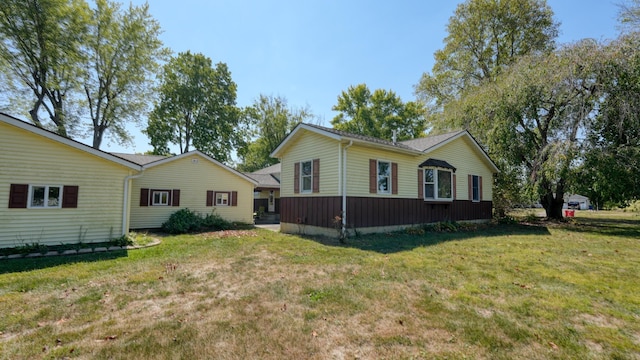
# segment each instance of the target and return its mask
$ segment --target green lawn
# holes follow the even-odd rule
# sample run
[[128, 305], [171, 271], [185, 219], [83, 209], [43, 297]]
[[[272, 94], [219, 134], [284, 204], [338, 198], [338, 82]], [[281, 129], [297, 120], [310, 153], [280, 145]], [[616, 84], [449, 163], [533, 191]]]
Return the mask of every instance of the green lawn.
[[640, 217], [635, 213], [577, 212], [575, 220], [566, 224], [490, 225], [463, 232], [414, 235], [400, 233], [352, 238], [344, 245], [335, 241], [287, 236], [262, 230], [165, 237], [161, 245], [140, 250], [62, 257], [0, 261], [0, 359], [69, 358], [192, 359], [196, 358], [249, 359], [640, 359]]

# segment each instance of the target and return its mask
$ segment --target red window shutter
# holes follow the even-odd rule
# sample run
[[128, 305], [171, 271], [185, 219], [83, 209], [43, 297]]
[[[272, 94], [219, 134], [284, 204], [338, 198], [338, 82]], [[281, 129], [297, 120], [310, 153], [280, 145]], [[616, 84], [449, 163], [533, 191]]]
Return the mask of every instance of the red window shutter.
[[479, 200], [482, 201], [482, 190], [483, 192], [482, 177], [480, 176], [478, 176], [479, 180], [478, 179], [479, 185]]
[[473, 201], [473, 177], [470, 173], [468, 176], [468, 197], [469, 201]]
[[456, 176], [457, 175], [453, 174], [453, 187], [452, 191], [453, 195], [453, 200], [455, 200], [457, 196]]
[[213, 204], [214, 192], [209, 190], [206, 193], [206, 206], [213, 206]]
[[29, 184], [11, 184], [10, 187], [9, 203], [8, 208], [26, 208], [28, 200], [28, 194]]
[[314, 193], [318, 193], [319, 191], [319, 172], [320, 170], [319, 159], [314, 159], [312, 162], [312, 175], [313, 180], [312, 188], [312, 192]]
[[77, 186], [73, 186], [65, 185], [63, 188], [62, 204], [62, 208], [77, 208], [78, 197], [79, 187]]
[[369, 176], [370, 180], [369, 185], [369, 189], [370, 193], [377, 193], [377, 161], [374, 159], [370, 159], [369, 162]]
[[418, 196], [420, 199], [424, 199], [424, 173], [423, 169], [418, 169]]
[[296, 194], [300, 192], [300, 163], [298, 162], [297, 161], [294, 165], [294, 193], [296, 193]]
[[231, 194], [231, 206], [237, 206], [237, 191], [232, 191]]
[[396, 163], [392, 163], [392, 194], [398, 194], [398, 164]]
[[149, 198], [149, 194], [150, 192], [148, 188], [141, 188], [140, 195], [140, 200], [139, 205], [142, 206], [149, 206], [150, 199]]
[[178, 189], [173, 189], [172, 192], [172, 196], [170, 200], [171, 201], [170, 205], [176, 207], [178, 207], [180, 204], [180, 190]]

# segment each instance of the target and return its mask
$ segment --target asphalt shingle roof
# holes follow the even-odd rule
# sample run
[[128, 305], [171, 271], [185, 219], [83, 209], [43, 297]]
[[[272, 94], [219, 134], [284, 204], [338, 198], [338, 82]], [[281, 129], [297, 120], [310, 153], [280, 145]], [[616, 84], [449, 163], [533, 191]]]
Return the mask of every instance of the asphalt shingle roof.
[[423, 152], [430, 148], [443, 142], [458, 135], [465, 131], [463, 130], [458, 131], [437, 135], [430, 136], [426, 137], [403, 141], [401, 143], [413, 149]]
[[113, 155], [129, 161], [135, 163], [139, 165], [144, 165], [160, 160], [167, 158], [169, 156], [155, 155], [133, 154], [121, 153], [117, 153], [113, 152], [115, 153], [110, 153]]

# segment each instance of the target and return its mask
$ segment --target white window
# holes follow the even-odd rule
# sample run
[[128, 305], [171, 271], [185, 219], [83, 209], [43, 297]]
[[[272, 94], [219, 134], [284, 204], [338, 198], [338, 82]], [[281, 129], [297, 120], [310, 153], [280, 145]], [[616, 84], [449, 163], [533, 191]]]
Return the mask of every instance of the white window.
[[453, 186], [453, 180], [452, 171], [444, 169], [432, 168], [426, 168], [424, 171], [424, 200], [453, 200], [452, 192]]
[[380, 194], [389, 194], [391, 191], [391, 162], [379, 161], [377, 163], [377, 192]]
[[472, 201], [476, 202], [480, 201], [480, 177], [476, 175], [472, 175], [472, 185], [471, 183], [472, 189]]
[[62, 204], [62, 186], [40, 185], [30, 185], [29, 196], [29, 208], [60, 208]]
[[152, 193], [152, 205], [155, 206], [168, 206], [169, 204], [169, 191], [158, 191], [154, 190]]
[[312, 192], [312, 161], [305, 161], [301, 162], [300, 171], [300, 186], [301, 192], [305, 193]]
[[216, 192], [216, 206], [229, 206], [229, 193], [227, 192]]

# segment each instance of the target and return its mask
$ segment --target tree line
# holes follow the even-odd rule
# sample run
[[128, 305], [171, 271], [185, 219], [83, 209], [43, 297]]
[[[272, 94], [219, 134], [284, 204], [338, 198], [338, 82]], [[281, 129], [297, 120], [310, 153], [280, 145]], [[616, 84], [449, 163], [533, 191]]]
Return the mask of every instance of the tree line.
[[[518, 204], [539, 201], [550, 218], [561, 218], [564, 193], [577, 192], [589, 196], [595, 204], [624, 204], [640, 195], [640, 0], [630, 0], [619, 7], [620, 33], [618, 38], [606, 41], [585, 39], [569, 44], [557, 44], [559, 25], [545, 0], [468, 0], [459, 4], [449, 21], [443, 49], [436, 50], [434, 67], [415, 84], [416, 100], [405, 102], [391, 90], [368, 88], [366, 84], [356, 84], [339, 94], [332, 109], [339, 114], [330, 121], [334, 128], [389, 140], [394, 129], [401, 140], [462, 128], [471, 130], [500, 169], [494, 188], [495, 209], [501, 213]], [[278, 162], [268, 156], [298, 123], [316, 119], [310, 109], [291, 107], [282, 96], [259, 95], [252, 105], [241, 109], [236, 103], [237, 87], [226, 64], [189, 51], [174, 55], [159, 41], [160, 25], [150, 15], [148, 5], [126, 7], [108, 0], [95, 0], [92, 7], [85, 0], [5, 0], [0, 6], [0, 69], [4, 91], [10, 95], [11, 107], [24, 109], [34, 124], [71, 138], [90, 135], [97, 150], [106, 138], [125, 144], [131, 140], [126, 124], [142, 124], [155, 154], [169, 154], [171, 145], [176, 145], [181, 153], [196, 148], [224, 162], [231, 161], [230, 153], [236, 151], [242, 171], [252, 171]]]

